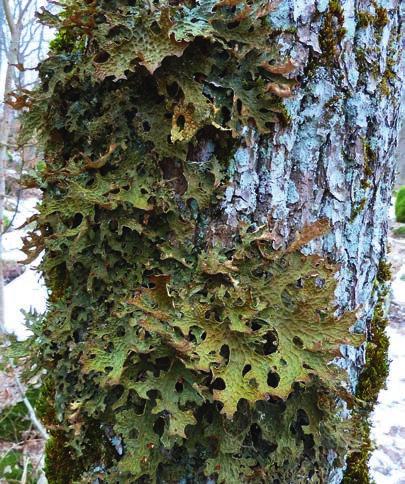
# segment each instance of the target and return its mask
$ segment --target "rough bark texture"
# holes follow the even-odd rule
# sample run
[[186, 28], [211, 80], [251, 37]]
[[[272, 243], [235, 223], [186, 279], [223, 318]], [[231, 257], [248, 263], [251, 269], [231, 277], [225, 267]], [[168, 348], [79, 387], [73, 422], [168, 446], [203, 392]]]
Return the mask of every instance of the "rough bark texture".
[[[376, 304], [371, 295], [380, 260], [384, 258], [387, 248], [387, 213], [390, 202], [395, 169], [395, 155], [400, 119], [400, 91], [402, 71], [401, 28], [399, 2], [335, 2], [342, 7], [342, 18], [330, 12], [334, 2], [295, 1], [280, 3], [278, 20], [272, 15], [272, 20], [279, 29], [296, 28], [298, 33], [283, 36], [280, 42], [281, 49], [299, 65], [301, 74], [310, 74], [309, 79], [305, 76], [293, 99], [287, 101], [291, 122], [287, 128], [278, 127], [273, 136], [260, 142], [249, 155], [250, 165], [236, 163], [235, 189], [227, 198], [226, 210], [232, 221], [247, 215], [260, 224], [268, 220], [280, 236], [281, 244], [294, 237], [294, 232], [324, 217], [332, 223], [332, 231], [319, 242], [309, 244], [308, 252], [329, 254], [341, 264], [336, 298], [342, 309], [359, 308], [358, 325], [364, 330]], [[355, 385], [362, 358], [360, 354], [348, 354], [346, 359]], [[377, 5], [388, 17], [379, 26], [374, 19]], [[346, 33], [339, 34], [339, 28], [344, 28]]]
[[[52, 435], [48, 450], [48, 477], [52, 483], [96, 478], [116, 482], [341, 482], [348, 452], [366, 462], [355, 431], [363, 417], [352, 395], [372, 404], [386, 370], [383, 313], [387, 212], [393, 181], [393, 163], [399, 120], [399, 91], [401, 83], [399, 2], [267, 1], [208, 0], [204, 2], [157, 2], [146, 9], [143, 2], [68, 2], [62, 18], [44, 12], [43, 20], [60, 27], [51, 57], [40, 67], [42, 86], [27, 103], [34, 104], [25, 124], [36, 127], [43, 139], [47, 163], [41, 182], [45, 195], [37, 227], [25, 244], [30, 260], [45, 247], [44, 269], [52, 295], [46, 320], [35, 323], [31, 351], [39, 367], [47, 367], [43, 412]], [[365, 466], [348, 470], [345, 482], [367, 482]], [[365, 363], [364, 336], [374, 343], [366, 357], [371, 367], [358, 380]]]

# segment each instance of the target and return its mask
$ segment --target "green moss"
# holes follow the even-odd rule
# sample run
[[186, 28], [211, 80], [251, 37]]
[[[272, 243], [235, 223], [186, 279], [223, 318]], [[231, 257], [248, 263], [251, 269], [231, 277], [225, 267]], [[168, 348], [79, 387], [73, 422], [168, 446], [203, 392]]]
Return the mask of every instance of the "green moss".
[[357, 13], [358, 19], [358, 23], [359, 27], [367, 27], [371, 25], [377, 29], [381, 29], [385, 27], [389, 22], [388, 13], [386, 9], [379, 6], [375, 6], [375, 16], [369, 12], [365, 11], [361, 11]]
[[334, 65], [336, 56], [338, 52], [339, 43], [342, 41], [346, 33], [346, 29], [343, 27], [344, 23], [344, 11], [340, 1], [330, 0], [328, 11], [324, 14], [322, 26], [319, 35], [319, 42], [322, 52], [322, 56], [321, 61], [326, 63], [330, 68]]
[[[105, 433], [101, 429], [101, 425], [98, 421], [86, 418], [83, 422], [79, 416], [76, 420], [70, 418], [71, 431], [67, 430], [56, 417], [55, 406], [55, 390], [48, 375], [44, 380], [36, 409], [38, 416], [49, 430], [50, 436], [45, 448], [45, 471], [49, 484], [69, 484], [80, 478], [95, 462], [101, 466], [109, 465], [111, 461], [110, 443], [107, 441]], [[74, 435], [81, 431], [82, 425], [84, 430], [80, 438], [82, 449], [80, 455], [75, 448], [75, 439]]]
[[362, 212], [363, 212], [367, 202], [367, 197], [366, 199], [365, 197], [361, 199], [357, 206], [353, 208], [351, 216], [351, 221], [352, 221]]
[[387, 83], [387, 79], [383, 78], [380, 83], [379, 86], [380, 92], [381, 90], [382, 95], [388, 97], [390, 94], [391, 90], [388, 81]]
[[347, 466], [344, 478], [343, 484], [355, 484], [359, 483], [370, 484], [370, 480], [368, 464], [373, 448], [370, 433], [369, 415], [377, 401], [379, 393], [384, 387], [389, 373], [389, 361], [388, 357], [389, 341], [386, 332], [388, 321], [385, 314], [387, 291], [384, 284], [391, 280], [391, 272], [389, 264], [383, 259], [379, 265], [376, 281], [380, 295], [371, 321], [368, 330], [368, 337], [366, 349], [366, 364], [360, 376], [356, 392], [358, 401], [354, 410], [355, 418], [361, 431], [361, 448], [350, 454], [347, 459]]
[[396, 221], [400, 223], [405, 223], [405, 187], [401, 187], [398, 191], [395, 202], [395, 211]]
[[391, 81], [392, 81], [396, 78], [396, 74], [394, 72], [392, 68], [391, 63], [387, 62], [387, 66], [386, 70], [385, 70], [380, 83], [379, 86], [381, 93], [385, 96], [389, 96], [391, 92], [390, 80]]
[[388, 24], [389, 20], [388, 13], [386, 8], [380, 6], [376, 6], [375, 9], [376, 13], [374, 23], [375, 27], [381, 29], [383, 28]]
[[361, 27], [366, 27], [374, 24], [374, 16], [370, 13], [365, 11], [361, 11], [357, 13], [358, 17], [358, 26]]
[[389, 371], [388, 351], [389, 345], [389, 341], [385, 331], [388, 322], [384, 312], [384, 305], [385, 301], [380, 300], [375, 310], [374, 316], [370, 324], [370, 333], [367, 345], [366, 356], [366, 364], [365, 369], [362, 373], [359, 382], [357, 392], [357, 397], [371, 405], [376, 403], [379, 392], [384, 387]]
[[359, 419], [359, 425], [361, 429], [361, 446], [359, 450], [350, 454], [347, 459], [346, 463], [347, 467], [342, 483], [343, 484], [371, 484], [369, 469], [368, 465], [373, 447], [370, 436], [370, 424], [364, 421], [365, 417], [362, 420]]
[[386, 261], [387, 260], [382, 259], [379, 264], [378, 268], [377, 277], [377, 281], [381, 284], [386, 282], [390, 282], [392, 279], [392, 268], [391, 264]]

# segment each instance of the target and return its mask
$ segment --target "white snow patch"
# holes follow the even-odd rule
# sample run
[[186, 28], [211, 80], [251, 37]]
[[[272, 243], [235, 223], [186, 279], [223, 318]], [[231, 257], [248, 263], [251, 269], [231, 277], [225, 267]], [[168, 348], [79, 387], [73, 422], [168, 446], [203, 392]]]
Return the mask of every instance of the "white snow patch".
[[[19, 340], [26, 339], [31, 333], [25, 324], [25, 317], [21, 310], [27, 311], [34, 310], [41, 314], [46, 309], [47, 293], [43, 280], [36, 271], [33, 263], [26, 268], [25, 272], [5, 286], [5, 325], [7, 332], [15, 334]], [[15, 261], [20, 261], [25, 259], [25, 254], [21, 251], [22, 245], [22, 238], [27, 232], [27, 228], [19, 228], [29, 217], [36, 213], [36, 207], [38, 203], [38, 198], [20, 199], [18, 212], [13, 223], [14, 228], [6, 233], [3, 237], [3, 252], [4, 260]], [[7, 216], [11, 219], [14, 213], [8, 212]], [[39, 260], [35, 262], [38, 264]]]
[[392, 284], [392, 295], [393, 301], [399, 304], [404, 305], [405, 305], [405, 264], [403, 264], [400, 270], [397, 274]]
[[29, 337], [31, 333], [25, 324], [25, 317], [21, 310], [27, 311], [35, 310], [39, 313], [43, 313], [46, 309], [47, 293], [43, 280], [32, 266], [29, 266], [24, 273], [5, 286], [5, 326], [7, 331], [16, 335], [20, 341]]

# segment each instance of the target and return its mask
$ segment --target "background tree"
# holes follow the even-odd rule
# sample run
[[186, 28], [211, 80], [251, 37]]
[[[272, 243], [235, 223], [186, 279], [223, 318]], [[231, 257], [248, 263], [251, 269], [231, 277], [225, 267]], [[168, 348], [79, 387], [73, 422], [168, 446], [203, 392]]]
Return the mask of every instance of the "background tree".
[[[36, 22], [34, 14], [40, 3], [36, 0], [2, 0], [0, 7], [0, 44], [1, 62], [6, 61], [6, 67], [0, 69], [0, 78], [3, 82], [0, 88], [0, 95], [5, 97], [0, 114], [0, 248], [0, 333], [4, 333], [4, 274], [2, 254], [2, 238], [4, 231], [10, 228], [9, 222], [4, 227], [4, 214], [6, 195], [7, 162], [9, 158], [9, 153], [17, 151], [16, 140], [18, 119], [12, 107], [14, 99], [10, 94], [18, 89], [22, 93], [36, 82], [36, 75], [33, 71], [44, 52], [46, 45], [44, 34], [44, 26]], [[22, 157], [34, 158], [32, 145], [24, 148], [22, 152]], [[20, 100], [24, 99], [23, 95]]]
[[45, 11], [41, 20], [60, 29], [50, 57], [40, 66], [41, 87], [32, 97], [26, 127], [39, 131], [48, 163], [41, 182], [45, 197], [35, 230], [25, 243], [29, 261], [45, 248], [43, 267], [52, 296], [45, 320], [34, 325], [30, 361], [47, 370], [43, 415], [52, 435], [47, 450], [47, 478], [54, 483], [97, 478], [110, 482], [206, 482], [207, 477], [218, 482], [341, 482], [346, 456], [350, 455], [346, 482], [367, 482], [367, 429], [362, 409], [374, 401], [387, 371], [383, 308], [389, 272], [385, 263], [387, 216], [393, 181], [393, 157], [399, 122], [401, 31], [398, 1], [316, 2], [212, 0], [176, 2], [106, 1], [69, 2], [58, 16]]

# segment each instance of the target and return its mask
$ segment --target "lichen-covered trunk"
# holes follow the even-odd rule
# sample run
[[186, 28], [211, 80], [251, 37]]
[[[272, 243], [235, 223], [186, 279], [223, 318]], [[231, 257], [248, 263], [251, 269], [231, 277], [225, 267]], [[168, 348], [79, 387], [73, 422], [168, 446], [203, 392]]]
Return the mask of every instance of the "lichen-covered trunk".
[[401, 78], [399, 1], [267, 1], [210, 0], [149, 2], [115, 1], [70, 2], [60, 17], [45, 11], [41, 19], [60, 28], [49, 59], [40, 66], [41, 88], [31, 96], [25, 127], [37, 129], [43, 141], [47, 165], [40, 182], [45, 194], [36, 228], [25, 246], [30, 260], [45, 248], [43, 267], [51, 293], [48, 315], [34, 325], [34, 337], [30, 343], [31, 361], [46, 369], [42, 412], [52, 436], [47, 448], [49, 482], [193, 482], [242, 483], [367, 482], [367, 434], [365, 406], [373, 404], [387, 370], [383, 307], [388, 269], [385, 263], [387, 212], [392, 188]]

